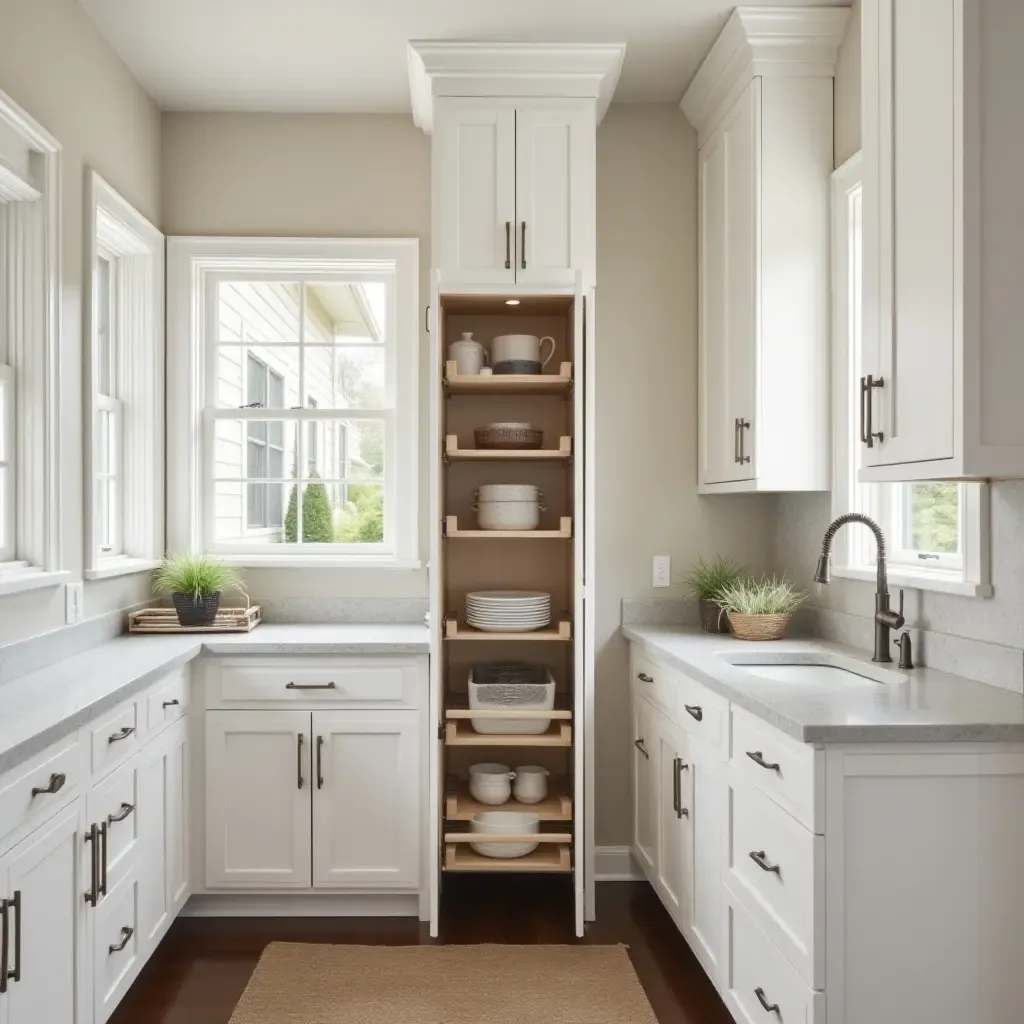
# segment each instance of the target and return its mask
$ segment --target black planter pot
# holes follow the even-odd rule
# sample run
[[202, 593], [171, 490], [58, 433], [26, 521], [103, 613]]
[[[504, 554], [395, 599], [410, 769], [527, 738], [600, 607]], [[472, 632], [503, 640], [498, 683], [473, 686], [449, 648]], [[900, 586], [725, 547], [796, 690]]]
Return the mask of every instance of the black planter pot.
[[204, 627], [212, 624], [219, 609], [221, 594], [219, 592], [196, 599], [192, 594], [172, 593], [172, 599], [180, 625], [184, 627]]
[[717, 634], [731, 632], [728, 617], [723, 613], [720, 604], [710, 599], [699, 599], [699, 607], [701, 628], [703, 632]]

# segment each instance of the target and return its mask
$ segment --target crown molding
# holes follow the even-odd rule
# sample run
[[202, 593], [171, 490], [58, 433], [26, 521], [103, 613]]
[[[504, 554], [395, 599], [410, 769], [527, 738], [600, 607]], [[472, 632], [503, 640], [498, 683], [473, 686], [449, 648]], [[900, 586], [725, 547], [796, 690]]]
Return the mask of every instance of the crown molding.
[[433, 125], [434, 97], [544, 97], [590, 99], [595, 101], [598, 124], [606, 112], [617, 84], [626, 48], [625, 44], [493, 43], [413, 40], [408, 45], [408, 64], [414, 123], [429, 135]]
[[834, 76], [838, 49], [844, 37], [850, 8], [738, 7], [733, 12], [684, 94], [680, 106], [702, 141], [751, 79], [758, 76]]

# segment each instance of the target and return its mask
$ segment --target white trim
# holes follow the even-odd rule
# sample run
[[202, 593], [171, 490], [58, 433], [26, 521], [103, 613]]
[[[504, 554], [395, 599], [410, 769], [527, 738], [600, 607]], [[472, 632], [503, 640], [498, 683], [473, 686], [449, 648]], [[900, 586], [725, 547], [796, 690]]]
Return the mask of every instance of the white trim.
[[300, 893], [275, 894], [243, 893], [199, 893], [191, 895], [179, 914], [183, 917], [402, 917], [419, 917], [420, 892], [375, 894], [369, 893], [340, 894], [311, 889]]
[[596, 106], [596, 122], [600, 123], [610, 104], [618, 81], [626, 49], [626, 43], [514, 43], [411, 40], [406, 48], [414, 123], [427, 134], [432, 132], [435, 96], [592, 99]]
[[596, 882], [623, 881], [647, 881], [645, 876], [634, 860], [629, 846], [604, 846], [595, 848], [595, 870], [594, 877]]
[[46, 571], [31, 567], [0, 571], [0, 596], [21, 593], [60, 585], [71, 579], [71, 572], [66, 570]]
[[92, 569], [86, 569], [83, 574], [86, 580], [92, 580], [105, 579], [150, 571], [158, 567], [161, 563], [160, 559], [135, 558], [126, 556], [113, 556], [103, 560], [99, 567]]
[[[890, 567], [887, 573], [888, 584], [907, 589], [913, 589], [968, 597], [989, 598], [993, 596], [994, 590], [990, 583], [976, 583], [964, 580], [960, 574], [946, 574], [934, 573], [927, 575], [895, 570]], [[877, 570], [853, 566], [835, 565], [831, 569], [832, 577], [844, 578], [867, 581], [875, 583]]]
[[[230, 565], [249, 567], [309, 569], [318, 567], [410, 571], [422, 568], [422, 562], [417, 559], [405, 560], [388, 555], [362, 554], [304, 554], [295, 552], [278, 555], [264, 555], [256, 551], [217, 551], [217, 560]], [[304, 544], [302, 549], [335, 547], [332, 545], [320, 545]], [[279, 544], [273, 548], [297, 548], [298, 545]], [[356, 545], [337, 545], [342, 548]]]
[[[15, 395], [15, 370], [5, 363], [0, 363], [0, 467], [3, 471], [3, 478], [0, 482], [0, 566], [15, 559], [17, 547], [16, 540], [16, 513], [18, 484], [17, 477]], [[7, 531], [9, 535], [6, 541], [2, 538]]]

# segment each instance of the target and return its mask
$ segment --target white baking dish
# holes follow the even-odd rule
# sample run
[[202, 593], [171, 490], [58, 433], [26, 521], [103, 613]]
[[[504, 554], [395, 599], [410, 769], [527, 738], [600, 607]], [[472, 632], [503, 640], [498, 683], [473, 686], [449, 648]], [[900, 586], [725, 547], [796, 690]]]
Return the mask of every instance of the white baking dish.
[[[483, 835], [525, 835], [539, 833], [539, 816], [527, 812], [493, 811], [477, 813], [470, 821], [470, 831]], [[539, 844], [535, 842], [521, 842], [505, 843], [488, 841], [490, 842], [470, 843], [471, 848], [481, 855], [494, 858], [517, 858], [525, 856], [535, 850]]]
[[[543, 666], [515, 665], [481, 665], [471, 668], [468, 684], [470, 710], [520, 710], [539, 711], [554, 709], [555, 682], [550, 670]], [[548, 729], [551, 719], [546, 717], [514, 718], [472, 717], [471, 722], [474, 731], [484, 734], [540, 735]]]

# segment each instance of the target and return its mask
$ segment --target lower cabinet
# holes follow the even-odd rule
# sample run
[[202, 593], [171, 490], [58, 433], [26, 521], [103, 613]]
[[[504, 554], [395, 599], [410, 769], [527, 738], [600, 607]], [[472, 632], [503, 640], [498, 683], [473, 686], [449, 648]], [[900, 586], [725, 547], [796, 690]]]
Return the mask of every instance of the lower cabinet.
[[661, 720], [655, 733], [654, 744], [657, 750], [655, 796], [657, 807], [656, 823], [657, 853], [655, 860], [654, 883], [667, 909], [681, 929], [688, 929], [692, 911], [692, 866], [693, 837], [688, 778], [690, 767], [685, 734], [666, 720]]
[[633, 734], [633, 841], [632, 848], [634, 856], [649, 875], [654, 872], [657, 854], [657, 821], [658, 815], [657, 762], [652, 760], [652, 749], [656, 755], [655, 710], [643, 700], [634, 698], [632, 714]]
[[208, 888], [245, 888], [265, 891], [311, 888], [415, 889], [419, 886], [421, 835], [420, 715], [415, 711], [383, 711], [211, 710], [206, 712], [206, 883]]

